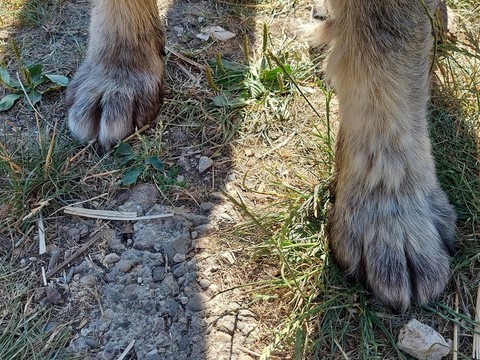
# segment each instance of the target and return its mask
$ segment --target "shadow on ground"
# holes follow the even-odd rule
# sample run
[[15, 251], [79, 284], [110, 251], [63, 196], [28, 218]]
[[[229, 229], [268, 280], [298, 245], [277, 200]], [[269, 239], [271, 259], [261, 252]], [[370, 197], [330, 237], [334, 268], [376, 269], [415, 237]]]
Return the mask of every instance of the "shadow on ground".
[[[24, 233], [9, 228], [7, 243], [22, 245], [13, 249], [16, 264], [29, 268], [36, 278], [29, 300], [38, 311], [51, 311], [52, 316], [45, 325], [53, 335], [59, 325], [66, 322], [73, 338], [67, 349], [59, 349], [56, 355], [62, 358], [78, 355], [98, 359], [116, 359], [124, 352], [129, 359], [251, 359], [259, 350], [258, 315], [249, 310], [241, 291], [222, 292], [241, 283], [233, 271], [234, 254], [215, 247], [221, 243], [216, 234], [219, 229], [232, 226], [237, 214], [219, 192], [230, 175], [229, 142], [233, 139], [236, 120], [213, 106], [203, 70], [206, 60], [214, 59], [217, 52], [232, 61], [243, 57], [243, 37], [248, 36], [250, 44], [256, 45], [253, 3], [236, 3], [175, 1], [167, 10], [163, 4], [167, 24], [167, 98], [156, 128], [147, 131], [144, 135], [158, 138], [159, 157], [165, 164], [164, 177], [172, 180], [171, 184], [154, 181], [127, 189], [113, 191], [84, 205], [89, 208], [132, 211], [140, 215], [173, 214], [165, 219], [131, 222], [102, 221], [56, 214], [48, 206], [43, 209], [48, 253], [39, 256], [37, 252], [38, 234], [35, 217], [29, 219], [30, 232]], [[32, 1], [25, 2], [18, 14], [21, 24], [5, 27], [2, 36], [7, 48], [14, 40], [25, 64], [41, 63], [46, 71], [72, 77], [86, 50], [89, 5], [87, 1]], [[65, 123], [66, 113], [62, 92], [46, 95], [37, 108], [37, 116], [27, 103], [20, 102], [10, 111], [2, 114], [3, 137], [5, 145], [15, 137], [38, 136], [38, 120], [42, 128]], [[195, 36], [207, 25], [218, 25], [238, 35], [228, 42], [204, 41]], [[92, 188], [91, 199], [100, 194], [88, 177], [103, 178], [100, 165], [76, 180]], [[3, 58], [12, 74], [19, 71], [18, 59], [8, 49]], [[109, 163], [109, 156], [102, 158], [91, 149], [85, 155], [90, 162]], [[213, 160], [213, 166], [200, 174], [198, 168], [201, 155]], [[64, 204], [85, 200], [73, 194], [63, 198]], [[65, 125], [59, 125], [62, 139], [70, 143]], [[47, 272], [48, 282], [42, 281], [42, 268]], [[104, 178], [110, 187], [115, 185], [111, 178]], [[232, 133], [225, 135], [225, 128]]]

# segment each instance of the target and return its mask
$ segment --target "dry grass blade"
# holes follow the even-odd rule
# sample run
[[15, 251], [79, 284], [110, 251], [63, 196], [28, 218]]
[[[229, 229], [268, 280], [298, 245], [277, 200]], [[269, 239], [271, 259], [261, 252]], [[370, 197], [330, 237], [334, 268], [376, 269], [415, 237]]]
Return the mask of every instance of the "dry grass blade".
[[196, 67], [201, 71], [203, 72], [205, 67], [197, 62], [194, 61], [188, 58], [174, 50], [168, 47], [166, 47], [166, 50], [174, 55], [178, 58], [191, 65]]
[[[457, 323], [454, 323], [453, 334], [453, 340], [452, 349], [453, 353], [452, 356], [452, 360], [457, 360], [458, 358], [458, 333], [459, 327]], [[458, 293], [456, 293], [455, 296], [455, 312], [458, 313], [459, 309], [459, 300]]]
[[51, 270], [47, 272], [46, 277], [48, 279], [60, 270], [62, 269], [74, 260], [90, 247], [90, 246], [98, 241], [98, 240], [106, 237], [110, 235], [108, 230], [104, 230], [99, 232], [95, 235], [86, 243], [80, 248], [71, 255], [64, 261]]
[[46, 252], [46, 244], [45, 227], [43, 218], [40, 214], [40, 216], [38, 220], [38, 228], [39, 248], [39, 255], [45, 254]]
[[133, 221], [154, 219], [172, 217], [173, 215], [172, 213], [141, 216], [137, 216], [137, 212], [127, 212], [104, 210], [100, 210], [88, 209], [72, 207], [65, 207], [63, 211], [67, 214], [90, 218], [109, 220], [128, 221]]
[[117, 360], [121, 360], [125, 359], [128, 354], [134, 345], [135, 344], [135, 340], [133, 338], [127, 347], [118, 358]]
[[53, 130], [53, 134], [52, 134], [49, 146], [47, 155], [45, 160], [44, 171], [44, 180], [48, 179], [49, 173], [52, 160], [52, 156], [56, 140], [57, 130], [57, 123], [56, 121]]
[[475, 321], [477, 324], [475, 327], [473, 337], [473, 350], [472, 359], [479, 360], [480, 358], [480, 285], [478, 288], [477, 294], [477, 298], [475, 312]]
[[22, 174], [23, 172], [23, 168], [16, 163], [12, 158], [8, 151], [6, 146], [2, 143], [0, 141], [0, 149], [1, 151], [0, 156], [0, 160], [6, 162], [14, 173], [17, 174]]

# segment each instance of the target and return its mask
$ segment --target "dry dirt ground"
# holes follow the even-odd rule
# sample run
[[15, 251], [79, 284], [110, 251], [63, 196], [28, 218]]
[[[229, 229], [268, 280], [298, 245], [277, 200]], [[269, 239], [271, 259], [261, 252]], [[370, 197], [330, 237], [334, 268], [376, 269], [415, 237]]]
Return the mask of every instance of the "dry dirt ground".
[[[266, 278], [278, 270], [265, 264], [256, 268], [243, 266], [254, 238], [234, 239], [230, 234], [232, 228], [242, 217], [222, 192], [235, 195], [242, 191], [243, 171], [247, 168], [254, 169], [247, 178], [248, 185], [258, 189], [264, 182], [251, 162], [268, 163], [268, 148], [256, 148], [256, 135], [233, 141], [240, 119], [240, 113], [223, 114], [219, 109], [218, 118], [200, 107], [213, 98], [205, 80], [204, 63], [218, 54], [231, 61], [244, 61], [244, 37], [248, 38], [252, 58], [259, 55], [262, 44], [262, 27], [265, 22], [279, 42], [298, 42], [297, 25], [310, 17], [310, 5], [286, 1], [281, 5], [219, 2], [179, 0], [168, 4], [159, 2], [167, 23], [167, 95], [165, 109], [159, 117], [163, 161], [176, 168], [175, 181], [187, 184], [167, 193], [150, 183], [143, 183], [127, 189], [118, 186], [118, 178], [92, 173], [93, 177], [106, 178], [108, 195], [87, 203], [84, 207], [135, 212], [139, 215], [173, 214], [169, 218], [131, 222], [110, 222], [57, 214], [46, 217], [47, 253], [38, 257], [36, 230], [24, 238], [19, 250], [20, 264], [36, 273], [39, 279], [33, 300], [39, 306], [55, 308], [55, 314], [48, 326], [55, 327], [58, 322], [68, 321], [74, 334], [69, 346], [59, 354], [59, 358], [69, 358], [76, 354], [93, 359], [116, 359], [125, 351], [129, 359], [256, 359], [271, 339], [271, 331], [283, 309], [266, 309], [252, 303], [248, 292], [242, 286], [251, 281]], [[31, 1], [19, 9], [26, 21], [20, 26], [6, 18], [2, 26], [1, 37], [6, 49], [14, 38], [25, 60], [43, 64], [45, 71], [72, 77], [86, 50], [89, 1], [46, 1]], [[14, 110], [2, 114], [2, 137], [18, 137], [18, 146], [37, 136], [37, 117], [28, 104], [18, 103]], [[68, 136], [64, 125], [66, 113], [62, 91], [44, 97], [37, 110], [49, 127], [58, 122], [62, 136]], [[227, 41], [201, 40], [197, 36], [205, 26], [220, 25], [237, 36]], [[286, 142], [281, 125], [267, 130], [276, 145]], [[15, 72], [15, 59], [9, 50], [2, 53], [2, 60]], [[213, 160], [213, 164], [205, 172], [199, 173], [199, 162]], [[47, 269], [47, 287], [41, 279], [41, 268]], [[92, 197], [102, 192], [95, 188], [98, 182], [92, 182]], [[86, 243], [93, 243], [81, 253], [76, 252]], [[178, 93], [183, 95], [183, 107], [178, 105]], [[247, 126], [262, 127], [262, 119]], [[147, 130], [146, 135], [155, 136], [157, 130]], [[71, 202], [86, 200], [72, 195]], [[275, 356], [282, 358], [288, 356], [280, 352]], [[245, 201], [255, 206], [254, 198]], [[314, 177], [307, 169], [305, 176]]]

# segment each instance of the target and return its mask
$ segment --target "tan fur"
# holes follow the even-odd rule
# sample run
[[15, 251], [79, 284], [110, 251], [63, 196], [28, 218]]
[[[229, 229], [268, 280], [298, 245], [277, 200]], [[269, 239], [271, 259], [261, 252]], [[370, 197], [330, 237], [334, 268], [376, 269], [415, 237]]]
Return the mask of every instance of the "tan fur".
[[[405, 310], [413, 300], [423, 304], [435, 298], [446, 286], [449, 273], [449, 255], [453, 248], [455, 214], [437, 180], [428, 136], [426, 114], [429, 95], [428, 76], [432, 38], [428, 16], [421, 0], [328, 0], [326, 8], [330, 18], [313, 30], [311, 39], [314, 44], [330, 43], [326, 72], [336, 89], [340, 110], [340, 123], [336, 151], [336, 178], [334, 190], [335, 199], [329, 222], [331, 246], [336, 259], [349, 275], [364, 280], [378, 298], [395, 309]], [[154, 117], [159, 109], [162, 94], [164, 34], [154, 0], [98, 0], [93, 7], [87, 56], [69, 88], [69, 127], [77, 138], [86, 140], [96, 138], [105, 149]], [[436, 6], [434, 0], [424, 0], [430, 11]]]
[[162, 102], [163, 92], [163, 70], [164, 33], [155, 0], [97, 0], [92, 9], [89, 37], [89, 43], [86, 59], [79, 69], [69, 88], [67, 95], [67, 102], [70, 106], [68, 123], [73, 135], [82, 140], [89, 140], [97, 138], [100, 144], [107, 149], [120, 140], [133, 132], [135, 127], [140, 127], [155, 118]]
[[[330, 0], [328, 6], [331, 18], [319, 31], [328, 31], [321, 36], [330, 40], [329, 56], [325, 69], [335, 88], [338, 96], [340, 123], [336, 152], [336, 165], [335, 200], [330, 218], [330, 240], [335, 257], [350, 275], [365, 280], [376, 296], [385, 303], [399, 310], [405, 310], [413, 300], [423, 303], [431, 301], [443, 290], [448, 280], [449, 268], [449, 254], [453, 248], [455, 215], [437, 181], [427, 128], [426, 114], [429, 95], [429, 77], [430, 55], [433, 42], [430, 25], [426, 11], [419, 0]], [[431, 11], [435, 7], [434, 1], [425, 1]]]

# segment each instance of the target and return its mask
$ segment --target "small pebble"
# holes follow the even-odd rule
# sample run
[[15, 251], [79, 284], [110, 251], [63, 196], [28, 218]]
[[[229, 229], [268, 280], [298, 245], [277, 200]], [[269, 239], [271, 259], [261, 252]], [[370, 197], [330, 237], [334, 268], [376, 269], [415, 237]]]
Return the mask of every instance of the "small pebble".
[[115, 263], [119, 261], [120, 260], [120, 256], [115, 253], [109, 253], [111, 254], [107, 254], [104, 258], [104, 261], [105, 263], [110, 265]]
[[76, 240], [77, 238], [80, 239], [80, 229], [76, 228], [71, 228], [67, 231], [67, 235], [69, 239], [73, 239]]
[[199, 284], [202, 288], [203, 290], [207, 290], [209, 287], [211, 283], [212, 282], [207, 279], [201, 279], [199, 282]]
[[103, 314], [105, 318], [112, 319], [114, 318], [114, 311], [111, 309], [106, 309]]
[[132, 261], [128, 260], [120, 260], [118, 263], [118, 269], [123, 272], [125, 273], [130, 271], [132, 269], [133, 265]]
[[57, 289], [53, 286], [47, 286], [45, 289], [46, 293], [45, 296], [47, 301], [52, 304], [54, 305], [61, 304], [63, 301], [61, 295]]
[[209, 169], [213, 164], [214, 163], [213, 160], [206, 156], [201, 156], [199, 160], [198, 167], [199, 174], [200, 173], [202, 173]]
[[159, 282], [162, 280], [163, 280], [165, 273], [165, 268], [163, 267], [155, 267], [153, 270], [152, 278], [153, 282]]
[[187, 304], [187, 308], [192, 311], [200, 311], [204, 310], [204, 303], [210, 299], [205, 295], [201, 293], [195, 293], [189, 300]]
[[89, 228], [87, 224], [80, 224], [80, 229], [79, 229], [81, 237], [82, 236], [84, 236], [88, 234], [89, 232]]
[[175, 263], [179, 263], [185, 261], [185, 254], [182, 254], [178, 253], [173, 257], [173, 260]]
[[210, 202], [205, 202], [200, 204], [200, 209], [203, 211], [210, 211], [215, 205], [214, 203]]
[[91, 274], [88, 274], [80, 278], [80, 283], [84, 285], [91, 286], [95, 285], [96, 284], [96, 280], [95, 276]]
[[89, 338], [85, 338], [85, 342], [88, 346], [92, 348], [96, 348], [100, 346], [99, 342], [96, 340], [92, 338], [88, 337]]
[[60, 258], [61, 252], [58, 248], [52, 249], [51, 256], [48, 265], [48, 270], [52, 270], [57, 264]]

